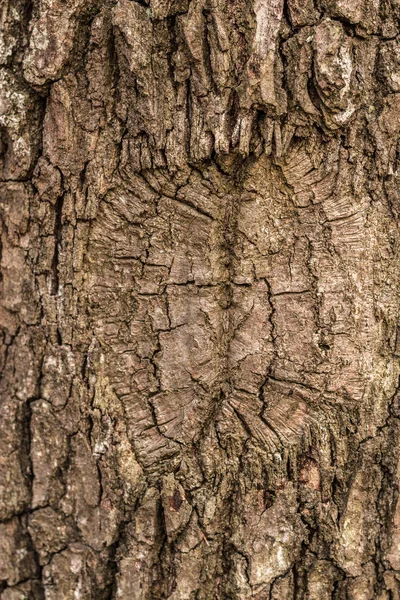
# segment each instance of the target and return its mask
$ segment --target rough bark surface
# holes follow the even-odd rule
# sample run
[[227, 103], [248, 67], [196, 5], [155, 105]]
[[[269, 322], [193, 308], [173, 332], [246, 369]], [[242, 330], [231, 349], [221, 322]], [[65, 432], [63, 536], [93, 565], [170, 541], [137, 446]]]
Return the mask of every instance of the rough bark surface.
[[243, 600], [398, 600], [400, 596], [400, 410], [399, 369], [400, 69], [400, 0], [2, 0], [0, 11], [1, 255], [0, 600]]

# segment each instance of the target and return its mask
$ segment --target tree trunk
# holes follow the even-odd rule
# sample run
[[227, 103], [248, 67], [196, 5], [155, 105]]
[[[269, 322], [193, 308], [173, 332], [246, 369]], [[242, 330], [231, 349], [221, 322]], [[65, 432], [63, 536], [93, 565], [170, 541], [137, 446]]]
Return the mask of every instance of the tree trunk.
[[400, 596], [400, 401], [399, 380], [400, 194], [399, 190], [400, 82], [400, 0], [240, 0], [3, 0], [0, 12], [1, 251], [1, 378], [0, 600], [245, 600], [398, 600]]

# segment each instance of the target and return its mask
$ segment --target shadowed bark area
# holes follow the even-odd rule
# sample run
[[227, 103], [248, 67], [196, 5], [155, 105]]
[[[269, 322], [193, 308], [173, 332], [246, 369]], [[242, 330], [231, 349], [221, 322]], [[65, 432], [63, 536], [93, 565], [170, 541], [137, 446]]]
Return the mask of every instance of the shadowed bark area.
[[0, 600], [400, 600], [399, 391], [400, 178], [398, 141], [400, 134], [400, 2], [393, 0], [3, 0], [0, 9], [0, 217], [1, 221], [0, 388]]

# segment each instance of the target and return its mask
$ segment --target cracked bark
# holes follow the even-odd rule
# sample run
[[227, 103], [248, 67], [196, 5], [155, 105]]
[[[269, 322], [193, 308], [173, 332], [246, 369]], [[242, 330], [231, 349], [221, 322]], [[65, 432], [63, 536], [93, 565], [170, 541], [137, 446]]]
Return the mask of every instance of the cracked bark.
[[399, 262], [400, 6], [397, 1], [301, 0], [85, 0], [2, 0], [0, 42], [1, 273], [0, 600], [44, 599], [231, 600], [394, 600], [400, 597]]

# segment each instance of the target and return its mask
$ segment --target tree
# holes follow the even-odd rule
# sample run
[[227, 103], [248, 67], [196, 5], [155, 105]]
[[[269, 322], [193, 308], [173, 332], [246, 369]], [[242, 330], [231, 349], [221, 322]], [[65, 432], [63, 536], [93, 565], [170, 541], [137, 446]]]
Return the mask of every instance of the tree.
[[400, 598], [399, 403], [399, 263], [400, 3], [396, 0], [128, 0], [100, 2], [96, 0], [2, 0], [0, 127], [2, 141], [1, 224], [1, 378], [0, 600], [106, 600], [220, 600], [253, 598], [259, 600], [394, 600]]

